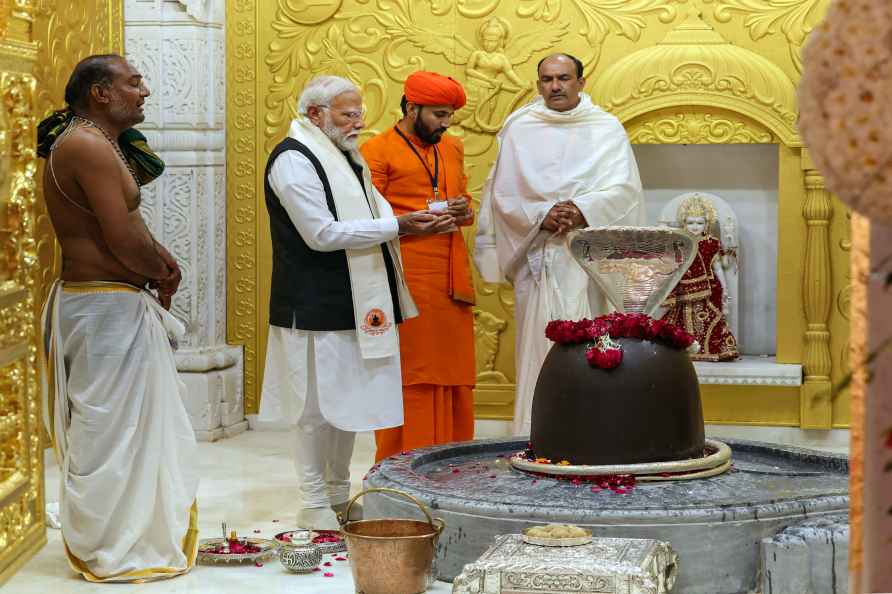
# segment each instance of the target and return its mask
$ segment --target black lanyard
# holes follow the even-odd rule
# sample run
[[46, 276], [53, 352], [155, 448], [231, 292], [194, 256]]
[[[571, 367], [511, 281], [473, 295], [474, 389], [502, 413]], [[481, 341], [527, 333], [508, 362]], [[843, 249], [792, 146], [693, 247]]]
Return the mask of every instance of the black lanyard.
[[439, 174], [439, 160], [437, 147], [434, 144], [434, 158], [435, 164], [434, 171], [432, 174], [426, 161], [418, 151], [410, 140], [405, 135], [398, 126], [394, 126], [394, 129], [410, 148], [422, 164], [429, 176], [433, 192], [434, 202], [439, 200], [438, 180]]

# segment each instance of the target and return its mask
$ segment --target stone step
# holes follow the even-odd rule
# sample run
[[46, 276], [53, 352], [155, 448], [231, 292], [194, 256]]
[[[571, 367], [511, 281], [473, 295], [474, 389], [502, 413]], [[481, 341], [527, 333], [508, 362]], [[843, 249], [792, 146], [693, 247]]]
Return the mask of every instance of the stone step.
[[761, 542], [762, 571], [761, 584], [761, 594], [848, 594], [848, 555], [849, 527], [847, 514], [831, 514], [812, 518], [788, 527], [771, 537], [764, 538]]

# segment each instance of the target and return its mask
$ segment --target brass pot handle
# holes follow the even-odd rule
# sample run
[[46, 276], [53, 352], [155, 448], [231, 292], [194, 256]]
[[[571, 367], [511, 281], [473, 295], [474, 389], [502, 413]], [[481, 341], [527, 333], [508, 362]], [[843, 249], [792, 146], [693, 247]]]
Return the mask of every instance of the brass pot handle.
[[433, 519], [426, 506], [413, 496], [400, 490], [389, 488], [371, 488], [362, 491], [353, 497], [349, 502], [344, 512], [336, 514], [339, 524], [343, 527], [349, 520], [350, 512], [354, 503], [361, 497], [371, 493], [389, 493], [406, 498], [413, 502], [423, 513], [434, 531], [438, 535], [442, 532], [445, 527], [445, 522], [439, 518]]

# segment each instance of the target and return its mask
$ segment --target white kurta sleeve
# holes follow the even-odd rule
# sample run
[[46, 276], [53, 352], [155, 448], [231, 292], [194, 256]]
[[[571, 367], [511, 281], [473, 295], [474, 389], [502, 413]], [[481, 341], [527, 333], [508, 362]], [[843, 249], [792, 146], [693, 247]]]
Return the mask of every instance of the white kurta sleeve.
[[311, 249], [324, 252], [346, 249], [364, 249], [395, 239], [399, 229], [398, 222], [395, 216], [345, 221], [336, 221], [327, 204], [323, 185], [311, 162], [302, 154], [296, 151], [286, 151], [279, 156], [271, 168], [269, 176], [270, 185], [291, 219], [301, 237]]

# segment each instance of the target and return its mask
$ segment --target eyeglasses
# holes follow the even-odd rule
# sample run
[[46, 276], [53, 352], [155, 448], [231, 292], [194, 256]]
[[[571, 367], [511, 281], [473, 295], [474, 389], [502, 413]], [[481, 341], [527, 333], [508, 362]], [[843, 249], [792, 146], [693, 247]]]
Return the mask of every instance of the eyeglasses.
[[[343, 117], [351, 121], [359, 121], [363, 120], [366, 114], [365, 107], [361, 110], [357, 111], [338, 111], [337, 113]], [[318, 108], [323, 109], [331, 109], [331, 107], [327, 105], [319, 105]]]

